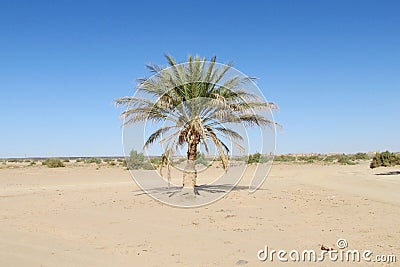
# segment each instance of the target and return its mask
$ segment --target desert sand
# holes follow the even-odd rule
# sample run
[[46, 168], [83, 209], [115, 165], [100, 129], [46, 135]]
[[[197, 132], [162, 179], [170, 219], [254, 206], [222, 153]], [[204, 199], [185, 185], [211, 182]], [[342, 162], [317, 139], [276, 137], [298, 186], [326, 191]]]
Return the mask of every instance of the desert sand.
[[[352, 166], [307, 164], [274, 164], [268, 178], [261, 188], [253, 194], [248, 194], [249, 177], [244, 177], [238, 186], [224, 198], [211, 205], [193, 209], [174, 208], [154, 200], [142, 192], [133, 181], [128, 171], [117, 167], [71, 167], [51, 169], [44, 166], [0, 170], [0, 266], [242, 266], [398, 266], [400, 259], [400, 181], [399, 168], [381, 168], [370, 170], [367, 162]], [[324, 262], [300, 263], [261, 262], [257, 258], [257, 252], [267, 246], [271, 249], [299, 250], [312, 249], [319, 251], [321, 246], [334, 247], [339, 238], [346, 239], [349, 249], [370, 250], [375, 254], [397, 255], [397, 263], [350, 263], [330, 262], [327, 258]]]

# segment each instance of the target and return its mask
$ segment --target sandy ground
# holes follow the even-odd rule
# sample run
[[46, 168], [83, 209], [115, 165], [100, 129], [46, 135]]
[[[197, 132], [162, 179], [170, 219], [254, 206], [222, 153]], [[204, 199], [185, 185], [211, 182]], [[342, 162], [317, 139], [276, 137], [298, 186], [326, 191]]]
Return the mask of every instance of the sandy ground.
[[[238, 188], [229, 193], [225, 198], [211, 205], [194, 209], [174, 208], [158, 202], [141, 192], [132, 180], [128, 171], [118, 168], [101, 168], [89, 167], [49, 169], [45, 167], [32, 167], [17, 169], [0, 169], [0, 266], [236, 266], [240, 265], [249, 266], [399, 266], [400, 258], [400, 181], [399, 168], [382, 168], [370, 170], [366, 162], [355, 166], [328, 165], [274, 165], [269, 177], [260, 190], [253, 194], [249, 194], [246, 187], [249, 183], [249, 178], [245, 177]], [[257, 252], [267, 245], [269, 249], [300, 250], [313, 249], [319, 253], [321, 245], [334, 247], [338, 238], [345, 238], [349, 249], [370, 250], [375, 254], [396, 255], [397, 263], [350, 263], [330, 262], [327, 258], [324, 262], [300, 263], [280, 263], [276, 260], [262, 262], [257, 259]]]

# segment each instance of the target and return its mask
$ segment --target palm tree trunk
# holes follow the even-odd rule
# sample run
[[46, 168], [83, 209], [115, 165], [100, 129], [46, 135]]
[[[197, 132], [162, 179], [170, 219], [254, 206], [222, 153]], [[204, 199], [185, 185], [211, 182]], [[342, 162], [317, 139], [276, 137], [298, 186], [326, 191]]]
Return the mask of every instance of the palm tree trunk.
[[196, 185], [197, 173], [195, 165], [196, 165], [197, 149], [198, 140], [194, 140], [188, 144], [187, 159], [187, 160], [183, 175], [183, 187], [186, 188], [194, 188]]

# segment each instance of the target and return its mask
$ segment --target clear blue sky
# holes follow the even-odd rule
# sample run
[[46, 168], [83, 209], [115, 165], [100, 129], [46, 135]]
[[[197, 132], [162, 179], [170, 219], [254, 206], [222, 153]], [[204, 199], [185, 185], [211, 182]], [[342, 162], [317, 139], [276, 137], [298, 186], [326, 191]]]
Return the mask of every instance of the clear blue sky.
[[400, 15], [400, 1], [378, 0], [284, 1], [100, 1], [4, 1], [0, 1], [0, 64], [1, 120], [0, 157], [107, 155], [122, 155], [121, 130], [118, 116], [121, 110], [114, 107], [112, 102], [114, 98], [132, 94], [136, 78], [148, 75], [144, 65], [151, 62], [165, 64], [163, 53], [169, 53], [182, 62], [190, 53], [210, 57], [215, 54], [220, 62], [234, 61], [236, 68], [249, 75], [259, 77], [258, 84], [268, 99], [277, 103], [281, 108], [275, 119], [284, 126], [284, 131], [278, 134], [278, 153], [301, 152], [350, 152], [384, 150], [400, 151]]

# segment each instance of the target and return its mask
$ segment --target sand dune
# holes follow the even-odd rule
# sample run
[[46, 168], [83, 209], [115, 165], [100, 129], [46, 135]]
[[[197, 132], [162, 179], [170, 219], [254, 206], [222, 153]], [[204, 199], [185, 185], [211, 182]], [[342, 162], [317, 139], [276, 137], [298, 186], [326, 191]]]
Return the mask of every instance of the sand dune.
[[[298, 165], [274, 165], [269, 177], [260, 190], [250, 195], [247, 189], [250, 179], [247, 175], [236, 188], [221, 200], [211, 205], [194, 209], [173, 208], [158, 202], [143, 193], [132, 180], [128, 171], [117, 168], [101, 168], [87, 167], [51, 169], [40, 167], [0, 170], [0, 266], [161, 266], [233, 266], [237, 265], [254, 266], [280, 265], [279, 262], [259, 262], [256, 253], [266, 245], [272, 249], [298, 250], [311, 249], [319, 251], [322, 244], [334, 248], [337, 238], [346, 238], [350, 249], [371, 250], [376, 254], [395, 254], [400, 262], [400, 177], [397, 173], [398, 168], [382, 168], [370, 170], [367, 162], [353, 166], [328, 165], [324, 166], [314, 164]], [[319, 263], [281, 263], [285, 266], [348, 266], [361, 264], [337, 263], [326, 261]], [[362, 266], [396, 266], [396, 263], [362, 263]]]

